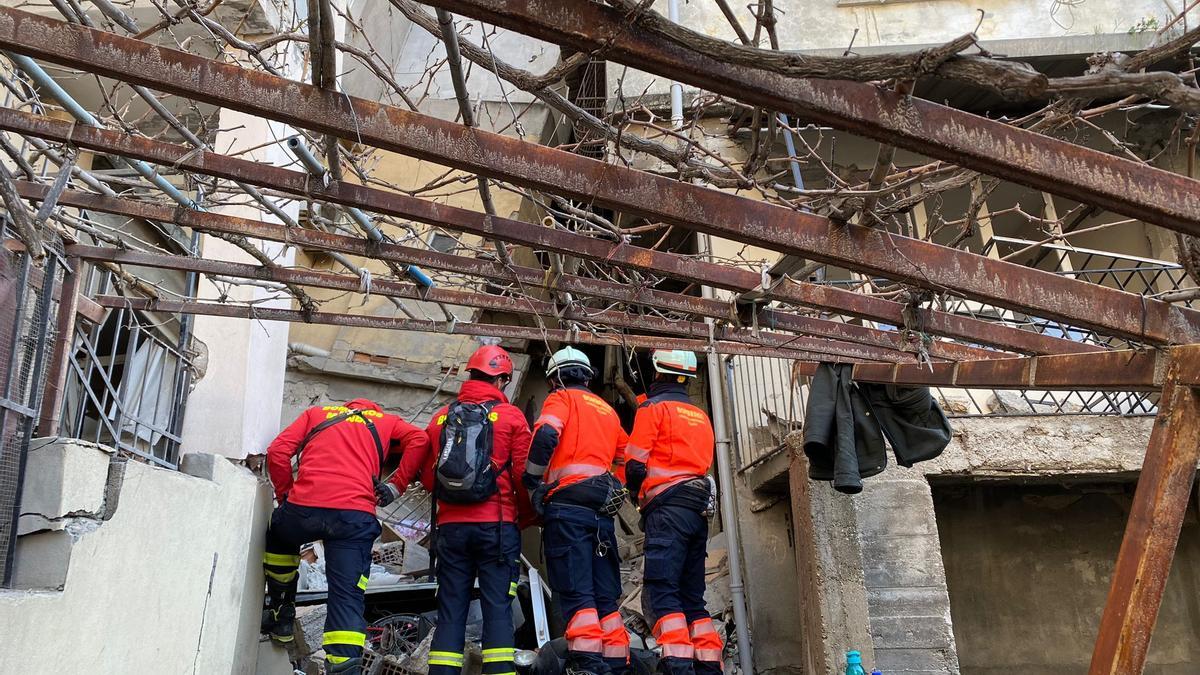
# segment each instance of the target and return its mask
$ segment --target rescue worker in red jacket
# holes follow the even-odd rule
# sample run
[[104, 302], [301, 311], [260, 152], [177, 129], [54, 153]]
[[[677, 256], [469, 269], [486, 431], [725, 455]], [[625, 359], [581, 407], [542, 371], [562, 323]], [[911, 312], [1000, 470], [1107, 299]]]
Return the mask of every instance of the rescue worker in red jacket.
[[714, 434], [708, 415], [692, 403], [687, 393], [687, 380], [697, 375], [697, 359], [693, 353], [680, 350], [657, 350], [652, 354], [656, 377], [649, 390], [647, 400], [638, 409], [627, 449], [627, 480], [640, 508], [645, 539], [643, 593], [653, 626], [653, 634], [663, 653], [658, 668], [663, 675], [715, 675], [722, 670], [722, 644], [704, 603], [708, 519], [715, 509], [715, 488], [708, 474], [713, 460]]
[[550, 585], [559, 598], [566, 624], [568, 670], [602, 675], [627, 672], [629, 660], [629, 639], [617, 608], [622, 588], [613, 517], [626, 493], [621, 481], [627, 437], [613, 408], [586, 388], [594, 373], [586, 354], [569, 346], [552, 355], [546, 371], [552, 388], [534, 425], [534, 436], [523, 481], [533, 494], [533, 505], [544, 517], [543, 541]]
[[[462, 671], [468, 611], [476, 578], [483, 617], [482, 640], [482, 674], [487, 675], [511, 675], [515, 672], [512, 604], [520, 571], [520, 537], [518, 523], [532, 521], [528, 496], [517, 477], [524, 473], [531, 435], [524, 413], [507, 400], [502, 390], [512, 380], [513, 364], [510, 355], [499, 346], [481, 346], [467, 361], [468, 380], [461, 387], [456, 403], [440, 409], [426, 428], [432, 451], [422, 474], [422, 483], [437, 497], [435, 537], [438, 621], [429, 657], [429, 675], [458, 675]], [[452, 496], [454, 478], [447, 479], [456, 441], [489, 433], [491, 438], [477, 441], [476, 448], [489, 453], [494, 485], [479, 492], [480, 501], [465, 500]], [[487, 421], [480, 432], [473, 432], [462, 414], [477, 405]]]
[[[382, 529], [376, 518], [376, 502], [389, 501], [393, 493], [377, 481], [388, 451], [401, 451], [400, 467], [390, 480], [393, 484], [406, 485], [417, 475], [428, 452], [428, 438], [424, 431], [393, 415], [383, 413], [379, 405], [361, 397], [340, 405], [310, 407], [280, 433], [267, 449], [268, 467], [278, 505], [272, 515], [267, 535], [264, 563], [268, 591], [261, 629], [278, 642], [292, 642], [300, 548], [303, 544], [319, 540], [324, 542], [325, 568], [328, 584], [328, 610], [323, 641], [327, 674], [358, 675], [365, 638], [364, 598], [371, 562], [371, 546]], [[293, 482], [292, 458], [298, 454], [298, 472]]]

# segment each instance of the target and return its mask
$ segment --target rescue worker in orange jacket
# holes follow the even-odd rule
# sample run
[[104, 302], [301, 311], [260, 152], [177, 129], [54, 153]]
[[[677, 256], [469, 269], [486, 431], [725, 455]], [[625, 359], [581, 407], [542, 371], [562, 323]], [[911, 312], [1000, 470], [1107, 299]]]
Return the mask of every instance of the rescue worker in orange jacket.
[[[271, 517], [266, 537], [264, 564], [268, 590], [261, 629], [277, 642], [292, 642], [300, 548], [305, 543], [323, 540], [329, 602], [322, 647], [326, 654], [326, 674], [359, 675], [366, 632], [364, 593], [369, 575], [372, 544], [382, 529], [376, 517], [376, 504], [390, 502], [396, 490], [378, 479], [389, 451], [402, 451], [400, 466], [389, 482], [405, 487], [419, 472], [430, 442], [425, 432], [394, 415], [383, 413], [378, 404], [366, 399], [355, 399], [344, 404], [308, 408], [273, 441], [267, 449], [268, 466], [278, 505]], [[298, 455], [298, 471], [293, 481], [292, 458]]]
[[715, 510], [715, 485], [707, 475], [713, 461], [714, 435], [708, 415], [692, 403], [687, 393], [687, 380], [697, 375], [697, 359], [693, 353], [680, 350], [657, 350], [652, 354], [656, 377], [648, 392], [648, 398], [638, 409], [627, 449], [627, 476], [629, 488], [640, 508], [645, 539], [643, 591], [653, 634], [663, 653], [657, 670], [664, 675], [715, 675], [722, 670], [722, 644], [704, 603], [708, 518]]
[[603, 675], [626, 673], [629, 662], [629, 638], [618, 611], [621, 588], [618, 553], [613, 516], [626, 494], [621, 480], [627, 435], [620, 425], [617, 413], [604, 401], [586, 388], [594, 373], [586, 354], [569, 346], [552, 355], [546, 372], [552, 388], [535, 423], [534, 434], [523, 480], [532, 495], [533, 506], [544, 516], [543, 541], [550, 585], [558, 595], [566, 623], [567, 671]]

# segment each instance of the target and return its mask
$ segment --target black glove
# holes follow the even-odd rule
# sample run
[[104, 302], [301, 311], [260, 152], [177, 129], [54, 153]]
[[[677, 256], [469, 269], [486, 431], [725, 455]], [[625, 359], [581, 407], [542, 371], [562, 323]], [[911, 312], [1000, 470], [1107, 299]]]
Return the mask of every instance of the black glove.
[[378, 506], [385, 507], [389, 505], [400, 496], [400, 492], [392, 483], [385, 481], [376, 484], [375, 489], [375, 494]]
[[539, 518], [544, 518], [545, 502], [547, 496], [558, 484], [558, 480], [552, 483], [542, 482], [535, 487], [531, 492], [530, 497], [532, 507]]

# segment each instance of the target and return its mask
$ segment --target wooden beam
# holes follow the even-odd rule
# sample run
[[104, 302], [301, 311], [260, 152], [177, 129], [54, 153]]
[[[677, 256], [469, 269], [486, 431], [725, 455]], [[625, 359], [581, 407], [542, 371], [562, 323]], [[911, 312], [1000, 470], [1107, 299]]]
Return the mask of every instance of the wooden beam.
[[1139, 478], [1093, 654], [1089, 675], [1135, 675], [1143, 672], [1147, 654], [1200, 458], [1200, 393], [1195, 386], [1200, 370], [1200, 346], [1193, 345], [1173, 352], [1155, 422]]

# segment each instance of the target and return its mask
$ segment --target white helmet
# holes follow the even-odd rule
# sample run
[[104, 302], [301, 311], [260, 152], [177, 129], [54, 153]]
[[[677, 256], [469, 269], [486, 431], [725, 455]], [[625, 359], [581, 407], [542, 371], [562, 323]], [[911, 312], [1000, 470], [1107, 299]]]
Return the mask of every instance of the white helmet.
[[652, 358], [654, 368], [657, 372], [688, 377], [696, 377], [698, 371], [697, 358], [693, 352], [681, 350], [665, 350], [661, 349], [653, 351]]
[[586, 354], [576, 348], [568, 346], [554, 353], [550, 358], [546, 368], [546, 373], [547, 377], [553, 377], [563, 368], [575, 367], [585, 369], [590, 379], [594, 375], [594, 371]]

